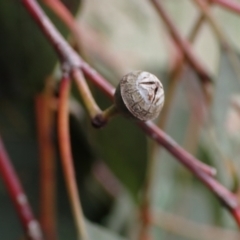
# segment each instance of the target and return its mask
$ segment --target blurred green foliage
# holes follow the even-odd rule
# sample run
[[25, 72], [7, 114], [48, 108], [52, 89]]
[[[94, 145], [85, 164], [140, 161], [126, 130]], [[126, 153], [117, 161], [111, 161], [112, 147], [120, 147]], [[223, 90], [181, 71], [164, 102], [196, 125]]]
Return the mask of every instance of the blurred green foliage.
[[[91, 239], [122, 239], [110, 230], [111, 229], [129, 238], [137, 232], [136, 207], [140, 201], [147, 168], [147, 162], [150, 157], [157, 158], [152, 189], [152, 207], [157, 214], [160, 209], [186, 218], [197, 224], [216, 225], [223, 227], [236, 228], [234, 221], [228, 213], [206, 188], [173, 159], [165, 150], [158, 148], [153, 157], [146, 136], [131, 122], [121, 117], [114, 118], [104, 129], [96, 130], [90, 126], [88, 117], [83, 110], [81, 118], [70, 116], [71, 141], [77, 179], [85, 215], [88, 219], [106, 226], [105, 228], [87, 222]], [[51, 75], [57, 62], [56, 54], [34, 22], [18, 0], [0, 1], [0, 133], [37, 217], [39, 209], [39, 158], [36, 129], [34, 98], [43, 88], [47, 76]], [[167, 123], [166, 132], [189, 151], [196, 155], [203, 161], [215, 166], [218, 171], [218, 180], [231, 189], [237, 185], [240, 176], [233, 176], [228, 165], [233, 165], [238, 173], [240, 169], [239, 158], [239, 140], [238, 125], [228, 113], [233, 110], [230, 99], [239, 95], [240, 83], [223, 49], [220, 48], [208, 27], [205, 24], [194, 48], [214, 76], [214, 100], [209, 113], [209, 123], [198, 125], [202, 113], [201, 96], [198, 78], [192, 70], [186, 68], [178, 84]], [[84, 2], [84, 10], [79, 19], [83, 31], [82, 40], [92, 64], [115, 84], [120, 75], [132, 69], [144, 69], [156, 73], [163, 81], [166, 91], [169, 86], [167, 72], [168, 62], [171, 58], [166, 46], [171, 46], [164, 30], [159, 27], [158, 18], [148, 4], [139, 0], [125, 1], [94, 1]], [[57, 177], [58, 181], [58, 227], [59, 239], [76, 239], [76, 233], [60, 164], [58, 159]], [[0, 240], [18, 239], [23, 233], [15, 211], [9, 199], [4, 185], [0, 182]], [[180, 30], [185, 34], [189, 29], [197, 11], [188, 0], [174, 1], [165, 2], [166, 7], [171, 14]], [[104, 191], [91, 172], [92, 166], [97, 161], [104, 162], [119, 182], [122, 188], [115, 200]], [[152, 227], [155, 239], [181, 240], [187, 239], [161, 224], [161, 228]], [[67, 31], [59, 19], [50, 11], [43, 7], [62, 34], [67, 38]], [[109, 106], [110, 102], [98, 90], [91, 86], [95, 97], [102, 108]], [[81, 2], [77, 0], [63, 1], [75, 15]], [[53, 129], [53, 134], [58, 152], [56, 129]], [[231, 38], [236, 36], [233, 30], [228, 33]], [[209, 133], [214, 128], [216, 139]], [[227, 126], [231, 126], [235, 131], [234, 135]], [[73, 96], [79, 100], [79, 96], [74, 92]], [[205, 53], [205, 60], [201, 57]], [[236, 44], [236, 50], [240, 47]], [[233, 21], [231, 16], [229, 22]]]

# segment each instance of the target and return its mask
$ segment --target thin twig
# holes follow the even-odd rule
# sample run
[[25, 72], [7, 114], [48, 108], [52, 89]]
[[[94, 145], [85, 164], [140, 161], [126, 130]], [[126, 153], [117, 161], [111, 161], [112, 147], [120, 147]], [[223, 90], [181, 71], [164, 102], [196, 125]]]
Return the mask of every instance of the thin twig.
[[182, 52], [189, 64], [196, 72], [199, 76], [201, 81], [203, 84], [207, 83], [212, 82], [212, 79], [208, 71], [207, 71], [205, 67], [199, 60], [188, 41], [185, 40], [181, 35], [173, 23], [171, 19], [163, 7], [161, 1], [157, 0], [149, 0], [153, 5], [157, 11], [158, 15], [159, 14], [166, 25], [168, 30], [176, 44]]
[[192, 0], [192, 1], [199, 9], [201, 13], [209, 23], [212, 29], [216, 36], [223, 45], [229, 45], [227, 41], [226, 36], [221, 28], [215, 19], [212, 15], [207, 3], [202, 1], [203, 0]]
[[77, 48], [79, 53], [80, 53], [84, 60], [88, 61], [89, 60], [85, 51], [82, 45], [83, 45], [81, 41], [82, 37], [80, 36], [82, 35], [80, 29], [79, 25], [77, 25], [71, 13], [65, 6], [61, 1], [57, 0], [42, 0], [45, 4], [55, 12], [55, 14], [59, 16], [59, 17], [65, 24], [69, 29], [71, 32], [77, 44]]
[[[159, 128], [164, 128], [169, 112], [170, 107], [173, 99], [175, 95], [175, 91], [179, 79], [183, 73], [186, 61], [186, 60], [183, 53], [182, 55], [182, 51], [179, 51], [179, 59], [176, 64], [170, 76], [170, 81], [169, 79], [170, 84], [169, 88], [167, 91], [164, 106], [160, 116], [160, 120], [158, 124]], [[192, 43], [194, 42], [201, 27], [204, 22], [205, 18], [206, 17], [202, 14], [201, 14], [196, 21], [191, 31], [190, 32], [188, 39], [189, 42]]]
[[30, 206], [26, 195], [22, 187], [19, 179], [12, 165], [8, 155], [5, 149], [1, 137], [0, 139], [0, 174], [12, 201], [16, 209], [17, 213], [25, 232], [28, 239], [33, 240], [44, 240], [43, 236], [42, 231], [38, 222], [35, 218], [32, 211]]
[[238, 14], [240, 14], [240, 3], [237, 2], [232, 0], [210, 0], [213, 2], [221, 6], [234, 12]]
[[70, 143], [69, 128], [69, 114], [68, 103], [70, 87], [71, 82], [69, 77], [65, 76], [61, 79], [59, 97], [58, 120], [58, 129], [59, 141], [60, 151], [62, 163], [62, 167], [66, 181], [68, 193], [70, 198], [71, 202], [72, 209], [76, 225], [78, 232], [78, 238], [84, 240], [88, 239], [87, 231], [85, 225], [83, 213], [80, 202], [80, 199], [76, 182], [72, 156]]
[[236, 231], [225, 229], [215, 226], [210, 226], [195, 222], [173, 214], [157, 210], [153, 212], [153, 215], [150, 221], [152, 225], [158, 227], [167, 232], [169, 232], [190, 240], [211, 240], [215, 239], [220, 240], [236, 240], [240, 239], [240, 233]]
[[215, 35], [219, 40], [223, 48], [226, 52], [231, 64], [232, 64], [233, 69], [235, 72], [239, 80], [240, 80], [240, 61], [237, 55], [231, 46], [228, 40], [227, 36], [223, 31], [220, 26], [217, 22], [213, 15], [211, 13], [210, 9], [208, 8], [208, 4], [200, 0], [192, 0], [198, 7], [199, 8], [201, 12], [205, 17], [212, 29], [215, 34]]
[[94, 117], [102, 112], [96, 103], [88, 87], [85, 79], [84, 76], [79, 68], [75, 68], [77, 69], [73, 69], [71, 72], [72, 77], [76, 84], [80, 94], [84, 102], [89, 114], [91, 118], [95, 118]]
[[78, 55], [70, 46], [67, 42], [58, 31], [39, 5], [36, 0], [21, 0], [22, 3], [37, 23], [54, 48], [59, 56], [59, 58], [62, 63], [65, 72], [70, 72], [70, 70], [76, 67], [76, 68], [81, 66], [82, 62], [81, 58]]
[[[146, 123], [139, 123], [144, 132], [157, 142], [164, 147], [182, 163], [195, 175], [225, 204], [235, 218], [235, 219], [240, 227], [240, 206], [237, 199], [236, 195], [232, 193], [223, 186], [211, 176], [210, 172], [213, 173], [213, 169], [210, 168], [205, 165], [200, 166], [200, 162], [190, 154], [183, 149], [174, 141], [154, 124], [150, 122]], [[55, 48], [62, 60], [64, 56], [65, 57], [64, 61], [68, 67], [72, 68], [76, 67], [80, 67], [85, 75], [100, 89], [108, 96], [113, 99], [114, 88], [99, 74], [87, 64], [81, 60], [81, 59], [70, 47], [67, 43], [62, 37], [47, 17], [43, 12], [40, 7], [35, 0], [22, 0], [22, 2], [28, 11], [34, 18], [41, 28], [43, 32], [48, 38], [50, 42]], [[207, 169], [208, 174], [203, 170], [203, 166], [205, 170]], [[61, 44], [56, 46], [56, 43]], [[77, 60], [74, 63], [73, 60]]]
[[[117, 60], [116, 56], [112, 56], [112, 53], [107, 52], [107, 44], [103, 48], [103, 39], [100, 40], [102, 41], [94, 40], [100, 37], [94, 32], [86, 32], [87, 29], [80, 22], [75, 20], [70, 11], [61, 1], [57, 0], [42, 0], [59, 18], [66, 26], [72, 34], [74, 40], [72, 44], [73, 48], [77, 50], [77, 51], [85, 61], [93, 65], [94, 63], [84, 47], [84, 43], [83, 38], [90, 34], [91, 42], [87, 40], [85, 45], [90, 47], [91, 51], [94, 51], [94, 57], [96, 54], [104, 65], [108, 66], [118, 75], [120, 74], [122, 67], [120, 64], [123, 65]], [[81, 5], [85, 5], [82, 2]]]
[[53, 101], [53, 93], [52, 79], [47, 79], [45, 91], [37, 96], [35, 101], [36, 111], [36, 116], [39, 147], [40, 157], [40, 222], [44, 232], [46, 239], [51, 240], [57, 240], [56, 221], [56, 175], [55, 150], [52, 133], [53, 129], [54, 119], [54, 112], [51, 106], [51, 101]]

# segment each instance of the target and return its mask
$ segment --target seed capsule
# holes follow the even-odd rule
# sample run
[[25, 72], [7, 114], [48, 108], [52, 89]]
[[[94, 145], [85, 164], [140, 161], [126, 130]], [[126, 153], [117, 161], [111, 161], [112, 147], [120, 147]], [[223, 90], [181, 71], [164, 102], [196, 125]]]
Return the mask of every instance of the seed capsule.
[[115, 95], [115, 104], [118, 110], [122, 112], [125, 115], [129, 117], [143, 121], [146, 121], [154, 119], [158, 116], [163, 106], [164, 102], [164, 92], [162, 84], [158, 78], [154, 75], [150, 73], [142, 71], [134, 71], [125, 75], [120, 81], [116, 90]]

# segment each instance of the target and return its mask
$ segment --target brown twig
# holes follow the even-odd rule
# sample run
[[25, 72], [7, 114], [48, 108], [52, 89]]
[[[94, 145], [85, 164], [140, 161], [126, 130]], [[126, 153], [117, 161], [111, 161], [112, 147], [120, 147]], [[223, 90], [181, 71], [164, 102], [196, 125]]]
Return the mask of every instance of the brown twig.
[[223, 31], [220, 26], [217, 22], [213, 15], [212, 15], [207, 3], [202, 1], [203, 0], [192, 0], [197, 6], [208, 22], [216, 36], [219, 40], [223, 48], [226, 52], [229, 59], [232, 65], [233, 69], [238, 77], [239, 81], [240, 79], [240, 63], [239, 59], [237, 55], [231, 46], [228, 40], [227, 36]]
[[161, 1], [157, 0], [150, 0], [150, 1], [153, 5], [157, 11], [158, 15], [159, 14], [166, 25], [168, 30], [172, 37], [175, 43], [179, 48], [185, 57], [189, 64], [196, 72], [199, 76], [200, 79], [203, 84], [210, 83], [212, 82], [212, 79], [210, 75], [203, 64], [199, 61], [198, 57], [195, 54], [188, 41], [184, 40], [184, 39], [179, 32], [173, 23], [171, 19], [163, 7]]
[[101, 110], [96, 103], [88, 87], [85, 79], [84, 76], [79, 68], [75, 68], [77, 69], [73, 69], [71, 72], [72, 77], [76, 84], [80, 94], [84, 102], [89, 114], [92, 119], [97, 115], [101, 114], [102, 111]]
[[153, 215], [150, 221], [152, 225], [158, 227], [167, 232], [169, 232], [190, 240], [200, 240], [198, 239], [211, 240], [215, 239], [222, 240], [236, 240], [240, 239], [240, 233], [236, 231], [221, 228], [216, 226], [212, 226], [206, 225], [192, 221], [176, 215], [174, 214], [168, 213], [161, 211], [154, 211]]
[[[95, 32], [85, 28], [83, 23], [80, 25], [79, 21], [75, 21], [75, 19], [72, 15], [70, 11], [61, 1], [57, 0], [42, 0], [59, 18], [66, 26], [72, 34], [74, 40], [72, 45], [77, 51], [85, 61], [91, 64], [94, 64], [90, 56], [87, 52], [83, 46], [90, 47], [89, 50], [94, 52], [94, 56], [97, 55], [97, 58], [101, 59], [101, 61], [104, 65], [108, 66], [118, 75], [120, 74], [122, 67], [123, 64], [118, 61], [116, 57], [111, 54], [113, 53], [108, 52], [107, 45], [104, 47], [103, 42], [106, 39], [102, 39], [101, 38], [99, 42], [99, 36]], [[88, 39], [85, 38], [88, 34]]]
[[64, 174], [66, 180], [67, 188], [71, 202], [72, 209], [76, 225], [78, 232], [78, 238], [84, 240], [88, 239], [88, 237], [83, 214], [80, 202], [80, 199], [76, 182], [72, 156], [70, 143], [69, 128], [69, 115], [68, 102], [70, 87], [71, 80], [68, 76], [64, 76], [61, 81], [60, 85], [59, 96], [58, 122], [58, 130], [59, 140], [60, 152], [62, 163], [62, 167]]
[[[146, 123], [139, 123], [139, 124], [146, 134], [163, 146], [183, 164], [207, 186], [227, 207], [235, 218], [240, 227], [240, 206], [237, 197], [223, 186], [211, 176], [210, 172], [213, 173], [209, 167], [203, 165], [178, 145], [167, 135], [151, 122]], [[113, 98], [114, 88], [100, 75], [87, 64], [81, 60], [81, 59], [70, 47], [64, 40], [54, 27], [35, 0], [22, 0], [22, 2], [28, 11], [34, 18], [41, 28], [43, 32], [48, 38], [51, 44], [54, 46], [60, 57], [64, 62], [69, 72], [76, 67], [80, 67], [86, 76], [108, 96]], [[69, 81], [62, 81], [62, 84], [67, 82]], [[207, 170], [208, 174], [203, 169]], [[59, 105], [62, 106], [64, 102]], [[67, 87], [62, 87], [63, 89]], [[59, 131], [61, 130], [59, 126]]]
[[[179, 51], [179, 58], [175, 65], [175, 67], [172, 72], [170, 76], [170, 81], [169, 79], [170, 84], [169, 88], [167, 91], [164, 106], [162, 112], [160, 116], [160, 120], [158, 125], [160, 128], [164, 128], [169, 112], [170, 107], [173, 99], [175, 95], [175, 90], [177, 86], [178, 81], [182, 74], [183, 74], [186, 61], [186, 60], [183, 53], [182, 55], [182, 51]], [[201, 27], [204, 22], [205, 18], [206, 17], [202, 14], [201, 14], [196, 21], [191, 31], [190, 32], [188, 39], [189, 42], [192, 43], [194, 42]]]
[[57, 240], [56, 221], [56, 191], [55, 160], [54, 143], [52, 138], [52, 134], [54, 121], [53, 122], [54, 112], [51, 106], [51, 102], [53, 101], [53, 92], [52, 79], [48, 79], [46, 83], [46, 87], [44, 92], [36, 97], [35, 103], [36, 109], [36, 114], [37, 128], [40, 156], [40, 222], [46, 239], [51, 240]]
[[35, 218], [33, 214], [26, 195], [23, 189], [15, 171], [12, 165], [8, 155], [5, 149], [2, 141], [0, 137], [0, 174], [12, 201], [16, 209], [17, 213], [25, 232], [28, 239], [33, 240], [44, 240], [43, 235], [38, 222]]
[[234, 12], [238, 14], [240, 14], [240, 4], [238, 2], [230, 0], [210, 0], [213, 2], [221, 6]]
[[57, 0], [42, 0], [48, 7], [52, 9], [53, 12], [55, 12], [55, 14], [59, 16], [59, 17], [65, 24], [68, 27], [72, 34], [77, 44], [77, 48], [83, 59], [87, 60], [88, 58], [82, 45], [83, 45], [81, 41], [82, 37], [81, 38], [81, 33], [79, 25], [77, 25], [71, 13], [65, 6], [61, 1]]

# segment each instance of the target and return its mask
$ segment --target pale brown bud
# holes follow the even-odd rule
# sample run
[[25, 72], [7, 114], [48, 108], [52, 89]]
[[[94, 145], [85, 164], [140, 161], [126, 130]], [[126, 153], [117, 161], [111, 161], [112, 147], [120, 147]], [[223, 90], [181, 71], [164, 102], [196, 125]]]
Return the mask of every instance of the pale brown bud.
[[164, 102], [164, 92], [162, 84], [158, 78], [154, 75], [150, 73], [142, 71], [134, 71], [125, 75], [120, 81], [115, 93], [115, 104], [118, 110], [127, 116], [136, 119], [143, 121], [146, 121], [154, 119], [158, 116], [163, 106]]

